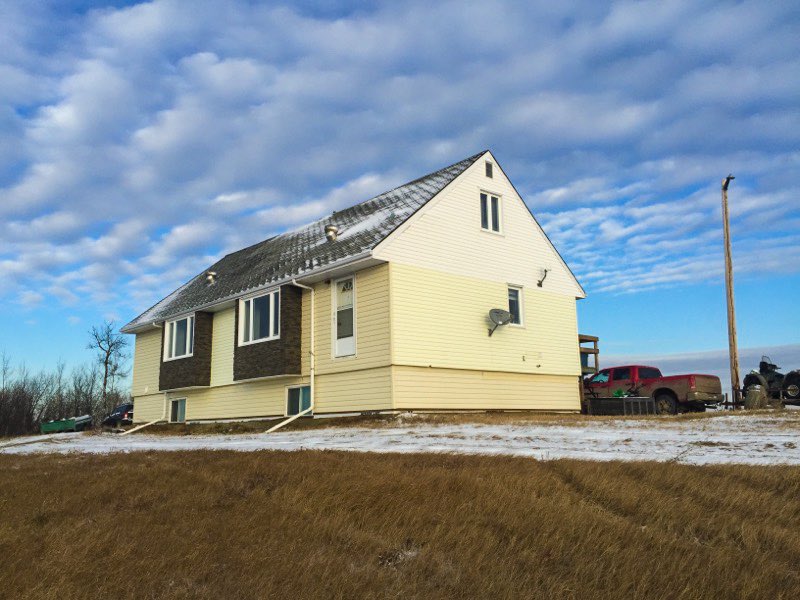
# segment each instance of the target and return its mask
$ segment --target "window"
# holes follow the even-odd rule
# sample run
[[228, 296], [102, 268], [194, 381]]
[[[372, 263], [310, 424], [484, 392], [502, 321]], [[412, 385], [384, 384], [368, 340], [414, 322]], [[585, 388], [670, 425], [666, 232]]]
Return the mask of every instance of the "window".
[[613, 381], [629, 380], [631, 377], [631, 372], [629, 367], [624, 368], [620, 368], [614, 369], [613, 376]]
[[182, 399], [176, 399], [171, 401], [170, 422], [173, 423], [185, 423], [185, 415], [186, 399], [184, 398]]
[[610, 370], [604, 370], [595, 375], [591, 378], [590, 382], [596, 384], [603, 383], [607, 383], [609, 380]]
[[523, 301], [522, 288], [515, 286], [508, 286], [508, 298], [509, 312], [511, 315], [511, 324], [518, 325], [523, 325]]
[[486, 161], [485, 164], [485, 174], [487, 178], [493, 178], [493, 163]]
[[194, 315], [168, 322], [166, 328], [164, 354], [164, 360], [172, 360], [192, 356], [193, 352], [194, 332]]
[[501, 217], [500, 197], [485, 193], [480, 193], [481, 220], [481, 229], [498, 233], [501, 231], [500, 223]]
[[240, 301], [239, 325], [239, 345], [243, 345], [277, 339], [280, 332], [280, 291], [276, 290], [262, 295]]
[[660, 370], [656, 368], [648, 367], [641, 367], [638, 369], [639, 379], [653, 379], [662, 377]]
[[336, 332], [334, 353], [336, 357], [355, 355], [355, 331], [354, 308], [354, 278], [350, 277], [336, 281], [334, 290], [335, 298], [335, 326]]
[[311, 407], [310, 390], [310, 386], [300, 386], [287, 388], [287, 416], [291, 416], [296, 415]]

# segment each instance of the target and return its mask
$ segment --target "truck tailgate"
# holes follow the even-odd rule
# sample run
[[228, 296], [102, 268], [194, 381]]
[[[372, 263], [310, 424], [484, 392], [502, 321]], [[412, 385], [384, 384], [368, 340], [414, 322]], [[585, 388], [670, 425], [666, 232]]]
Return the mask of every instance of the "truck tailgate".
[[695, 382], [695, 390], [698, 392], [702, 392], [716, 394], [721, 394], [721, 384], [718, 377], [709, 375], [697, 374], [693, 375]]

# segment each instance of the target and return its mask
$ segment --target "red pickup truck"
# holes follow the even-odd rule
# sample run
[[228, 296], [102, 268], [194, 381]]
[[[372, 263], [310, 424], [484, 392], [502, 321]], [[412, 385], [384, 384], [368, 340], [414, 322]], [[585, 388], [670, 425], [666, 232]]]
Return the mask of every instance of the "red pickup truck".
[[638, 365], [626, 365], [601, 370], [596, 374], [584, 380], [584, 397], [642, 396], [654, 398], [657, 411], [662, 414], [676, 414], [679, 409], [704, 411], [707, 404], [721, 403], [723, 399], [720, 379], [714, 375], [694, 374], [679, 375], [664, 377], [658, 368]]

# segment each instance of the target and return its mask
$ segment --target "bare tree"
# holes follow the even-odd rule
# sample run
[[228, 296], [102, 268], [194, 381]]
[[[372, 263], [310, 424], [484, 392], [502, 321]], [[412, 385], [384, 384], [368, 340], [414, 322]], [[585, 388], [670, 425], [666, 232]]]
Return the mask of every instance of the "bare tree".
[[93, 326], [89, 332], [90, 336], [90, 341], [86, 348], [95, 350], [97, 361], [100, 367], [102, 379], [101, 396], [103, 409], [108, 410], [108, 400], [109, 384], [113, 383], [116, 379], [128, 375], [124, 367], [128, 357], [125, 351], [128, 342], [123, 335], [116, 332], [114, 321], [105, 321], [101, 326]]
[[5, 391], [10, 380], [12, 372], [11, 364], [11, 360], [4, 349], [1, 355], [0, 353], [0, 390]]

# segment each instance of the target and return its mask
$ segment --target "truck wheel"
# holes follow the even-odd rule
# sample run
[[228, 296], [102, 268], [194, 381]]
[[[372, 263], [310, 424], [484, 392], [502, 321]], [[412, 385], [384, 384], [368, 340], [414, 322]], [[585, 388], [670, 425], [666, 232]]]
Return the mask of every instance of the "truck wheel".
[[677, 414], [677, 403], [675, 398], [671, 395], [666, 393], [662, 393], [655, 397], [656, 414], [670, 414], [674, 415]]

